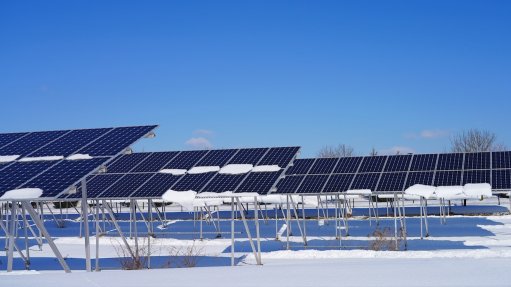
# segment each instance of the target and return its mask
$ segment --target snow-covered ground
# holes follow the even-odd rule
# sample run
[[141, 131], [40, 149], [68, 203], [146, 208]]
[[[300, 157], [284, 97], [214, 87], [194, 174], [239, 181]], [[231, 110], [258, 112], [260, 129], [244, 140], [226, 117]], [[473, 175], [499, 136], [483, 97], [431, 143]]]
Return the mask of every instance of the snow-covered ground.
[[[420, 240], [420, 220], [416, 217], [407, 218], [408, 251], [373, 251], [368, 247], [374, 239], [375, 222], [362, 217], [350, 219], [350, 236], [339, 240], [335, 238], [335, 223], [331, 220], [320, 224], [315, 220], [308, 220], [306, 225], [308, 246], [304, 246], [295, 221], [292, 225], [293, 234], [289, 239], [290, 250], [286, 250], [286, 238], [285, 233], [279, 241], [274, 238], [285, 223], [281, 220], [260, 220], [261, 240], [263, 266], [257, 266], [241, 221], [236, 221], [235, 267], [230, 267], [230, 220], [220, 221], [221, 238], [216, 238], [215, 226], [203, 223], [204, 240], [197, 240], [200, 224], [191, 220], [174, 219], [164, 226], [159, 222], [154, 223], [156, 238], [151, 239], [151, 267], [156, 269], [136, 271], [118, 271], [121, 241], [110, 223], [100, 225], [109, 234], [99, 238], [101, 272], [86, 273], [82, 271], [85, 263], [83, 238], [78, 237], [80, 223], [70, 219], [65, 221], [65, 228], [60, 228], [49, 218], [45, 223], [59, 249], [74, 272], [64, 275], [47, 244], [40, 251], [34, 239], [30, 239], [31, 268], [38, 271], [25, 271], [21, 259], [15, 258], [15, 272], [9, 274], [0, 270], [0, 286], [53, 286], [60, 283], [71, 286], [200, 286], [391, 286], [511, 286], [506, 275], [511, 263], [511, 215], [493, 216], [449, 216], [445, 226], [438, 216], [431, 216], [429, 222], [430, 237]], [[193, 246], [197, 268], [166, 268], [171, 257]], [[143, 222], [138, 222], [137, 227], [140, 233], [139, 244], [145, 247], [148, 243], [147, 228]], [[393, 228], [393, 218], [381, 218], [380, 229]], [[0, 268], [5, 270], [6, 263], [5, 252], [0, 254]], [[120, 225], [125, 233], [129, 236], [129, 223], [121, 220]], [[96, 237], [91, 238], [91, 253], [94, 261]], [[255, 231], [253, 221], [249, 223], [253, 235]], [[0, 237], [0, 247], [5, 245], [5, 239]], [[129, 239], [130, 244], [134, 244], [134, 239]], [[96, 227], [91, 224], [91, 232]], [[390, 231], [389, 238], [394, 234]]]

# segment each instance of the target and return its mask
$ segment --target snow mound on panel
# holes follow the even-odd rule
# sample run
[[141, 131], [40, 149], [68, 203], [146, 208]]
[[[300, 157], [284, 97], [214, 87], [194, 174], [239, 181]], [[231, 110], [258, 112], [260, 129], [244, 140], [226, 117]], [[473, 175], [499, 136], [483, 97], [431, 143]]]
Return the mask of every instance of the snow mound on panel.
[[199, 174], [213, 172], [217, 172], [221, 169], [220, 168], [219, 166], [197, 166], [195, 167], [194, 167], [189, 170], [188, 169], [188, 174]]
[[19, 158], [20, 155], [9, 155], [5, 156], [0, 156], [0, 163], [5, 163], [14, 161], [18, 158]]
[[424, 185], [420, 184], [416, 184], [414, 185], [409, 187], [405, 190], [405, 194], [423, 197], [427, 199], [432, 198], [434, 197], [436, 188], [433, 186]]
[[43, 190], [39, 188], [20, 188], [22, 189], [18, 189], [10, 190], [4, 193], [0, 198], [1, 199], [33, 199], [38, 198], [43, 194]]
[[475, 184], [467, 184], [463, 187], [463, 191], [466, 195], [468, 198], [477, 199], [481, 199], [481, 197], [491, 197], [492, 195], [492, 189], [490, 184], [486, 183], [479, 183]]
[[42, 161], [53, 161], [60, 160], [64, 159], [64, 156], [43, 156], [41, 157], [26, 157], [19, 160], [21, 162]]
[[219, 197], [222, 194], [211, 192], [204, 192], [202, 193], [201, 193], [196, 197], [194, 201], [193, 206], [197, 207], [214, 206], [219, 206], [223, 204], [223, 199]]
[[194, 200], [197, 194], [198, 193], [192, 190], [186, 191], [176, 191], [169, 189], [161, 196], [164, 201], [176, 203], [180, 205], [184, 208], [189, 211], [193, 211], [194, 204]]
[[74, 154], [69, 156], [65, 159], [70, 160], [83, 160], [92, 159], [93, 157], [88, 154]]
[[466, 199], [467, 197], [465, 193], [463, 191], [463, 187], [461, 186], [438, 186], [436, 189], [436, 197], [448, 200], [462, 199]]
[[185, 169], [163, 169], [159, 171], [159, 173], [163, 173], [175, 175], [183, 175], [188, 171]]
[[221, 168], [219, 172], [221, 174], [233, 174], [231, 175], [244, 174], [249, 172], [253, 169], [253, 165], [251, 164], [230, 164]]
[[281, 168], [277, 165], [263, 165], [259, 166], [255, 166], [252, 170], [252, 172], [276, 172], [281, 170]]

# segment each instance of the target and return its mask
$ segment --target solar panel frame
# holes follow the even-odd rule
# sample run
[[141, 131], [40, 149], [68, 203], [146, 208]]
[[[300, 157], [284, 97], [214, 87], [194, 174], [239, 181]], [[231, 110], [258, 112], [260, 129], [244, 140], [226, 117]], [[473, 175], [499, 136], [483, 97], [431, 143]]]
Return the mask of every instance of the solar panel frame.
[[305, 177], [305, 175], [290, 175], [292, 176], [287, 176], [283, 179], [278, 182], [277, 185], [277, 192], [280, 193], [295, 193], [298, 188]]
[[376, 188], [376, 191], [402, 191], [406, 182], [406, 180], [407, 172], [383, 172]]
[[371, 156], [369, 157], [365, 157], [359, 169], [359, 172], [365, 173], [374, 172], [382, 172], [384, 169], [388, 156]]
[[331, 174], [334, 170], [339, 160], [339, 158], [318, 158], [311, 167], [309, 171], [308, 170], [308, 174]]
[[483, 170], [480, 169], [476, 170], [465, 170], [463, 173], [463, 185], [467, 184], [468, 183], [487, 183], [491, 185], [491, 170], [487, 169], [488, 170]]
[[323, 189], [322, 193], [333, 193], [348, 191], [354, 179], [355, 175], [356, 174], [348, 174], [342, 173], [344, 174], [331, 174], [326, 183]]
[[385, 165], [384, 172], [397, 172], [408, 171], [410, 167], [410, 164], [412, 160], [413, 156], [411, 154], [409, 155], [399, 155], [389, 156]]
[[457, 186], [461, 185], [462, 179], [462, 171], [458, 170], [451, 170], [449, 171], [438, 171], [435, 173], [434, 186]]
[[299, 193], [321, 193], [329, 177], [328, 175], [318, 174], [310, 174], [305, 176], [298, 189], [296, 192]]
[[475, 170], [475, 169], [479, 170], [490, 169], [491, 167], [491, 153], [489, 152], [478, 152], [476, 153], [466, 153], [464, 157], [464, 162], [463, 169], [466, 170]]
[[294, 175], [307, 174], [310, 169], [314, 163], [316, 159], [298, 159], [294, 161], [293, 166], [290, 166], [286, 172], [286, 175]]

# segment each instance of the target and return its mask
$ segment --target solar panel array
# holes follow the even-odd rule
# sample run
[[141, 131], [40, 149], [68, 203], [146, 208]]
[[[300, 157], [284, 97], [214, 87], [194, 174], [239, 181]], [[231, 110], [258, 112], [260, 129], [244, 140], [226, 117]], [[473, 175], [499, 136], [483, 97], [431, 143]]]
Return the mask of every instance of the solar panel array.
[[378, 192], [385, 192], [402, 191], [415, 184], [421, 184], [439, 186], [446, 186], [463, 185], [467, 183], [491, 183], [493, 190], [511, 190], [511, 151], [496, 152], [459, 153], [441, 154], [417, 154], [381, 156], [331, 158], [320, 158], [298, 159], [294, 161], [294, 165], [287, 170], [285, 178], [280, 181], [277, 186], [277, 193], [328, 193], [359, 189], [368, 189]]
[[[188, 151], [135, 153], [120, 156], [112, 161], [107, 167], [107, 172], [90, 176], [87, 180], [88, 198], [160, 198], [169, 189], [180, 191], [193, 190], [197, 192], [222, 192], [226, 191], [239, 192], [256, 192], [264, 195], [272, 190], [283, 173], [299, 152], [299, 147], [277, 147], [273, 148], [258, 148]], [[252, 172], [237, 174], [223, 174], [216, 171], [193, 174], [189, 173], [178, 175], [160, 172], [163, 170], [176, 169], [188, 170], [194, 167], [216, 166], [221, 167], [233, 164], [250, 164], [256, 166], [276, 165], [280, 166], [280, 171]], [[69, 195], [68, 198], [78, 197], [80, 193], [73, 195]]]
[[[42, 198], [51, 198], [56, 197], [74, 185], [83, 178], [113, 158], [132, 144], [152, 131], [157, 126], [138, 126], [134, 127], [128, 127], [70, 130], [18, 133], [8, 133], [0, 134], [0, 157], [4, 158], [14, 156], [16, 160], [5, 160], [0, 162], [0, 196], [11, 190], [25, 188], [39, 188], [43, 190]], [[67, 157], [78, 154], [89, 155], [90, 159], [66, 159]], [[52, 160], [48, 157], [58, 157]]]

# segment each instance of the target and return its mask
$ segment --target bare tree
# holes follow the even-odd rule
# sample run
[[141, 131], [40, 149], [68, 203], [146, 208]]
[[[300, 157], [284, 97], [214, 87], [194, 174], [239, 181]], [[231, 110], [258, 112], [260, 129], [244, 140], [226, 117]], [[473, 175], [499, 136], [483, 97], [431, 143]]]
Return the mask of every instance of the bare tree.
[[378, 151], [373, 147], [370, 152], [369, 155], [372, 156], [377, 156], [378, 155]]
[[337, 146], [325, 146], [321, 148], [317, 155], [317, 157], [322, 158], [343, 157], [347, 157], [355, 155], [354, 154], [354, 148], [345, 144], [340, 144]]
[[451, 152], [471, 152], [494, 151], [505, 150], [506, 146], [497, 142], [497, 137], [495, 133], [485, 130], [473, 129], [465, 131], [455, 134], [451, 137]]

